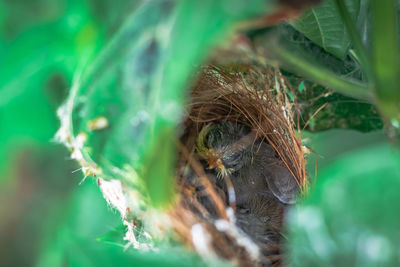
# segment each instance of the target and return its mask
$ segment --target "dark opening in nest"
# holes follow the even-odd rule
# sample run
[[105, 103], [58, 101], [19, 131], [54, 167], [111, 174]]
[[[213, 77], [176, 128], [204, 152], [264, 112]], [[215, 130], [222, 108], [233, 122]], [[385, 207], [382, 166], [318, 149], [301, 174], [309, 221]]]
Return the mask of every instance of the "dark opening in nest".
[[287, 96], [289, 85], [279, 71], [269, 68], [262, 69], [242, 67], [240, 72], [228, 68], [216, 67], [208, 67], [203, 70], [192, 90], [191, 101], [187, 106], [186, 118], [183, 124], [183, 133], [180, 140], [180, 155], [177, 170], [177, 175], [180, 198], [171, 215], [174, 228], [184, 242], [208, 260], [222, 258], [241, 266], [278, 266], [282, 265], [281, 256], [282, 227], [285, 211], [294, 201], [295, 197], [306, 189], [305, 159], [299, 133], [295, 133], [292, 113], [293, 104]]

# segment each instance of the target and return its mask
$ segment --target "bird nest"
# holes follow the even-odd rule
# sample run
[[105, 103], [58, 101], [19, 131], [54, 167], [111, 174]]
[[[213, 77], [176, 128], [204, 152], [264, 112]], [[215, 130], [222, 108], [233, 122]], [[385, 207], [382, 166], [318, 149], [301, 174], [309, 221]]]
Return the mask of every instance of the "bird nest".
[[[282, 262], [282, 242], [285, 238], [282, 229], [286, 209], [294, 202], [293, 190], [296, 189], [296, 196], [304, 192], [307, 185], [304, 154], [300, 134], [295, 131], [294, 104], [290, 97], [290, 85], [278, 70], [271, 68], [260, 68], [241, 66], [240, 70], [227, 67], [213, 67], [203, 68], [192, 89], [190, 101], [187, 105], [183, 128], [179, 143], [179, 157], [177, 169], [177, 181], [179, 196], [176, 206], [170, 213], [173, 228], [178, 235], [179, 241], [188, 245], [206, 260], [217, 261], [224, 259], [240, 266], [280, 266]], [[219, 142], [232, 155], [237, 152], [241, 156], [239, 161], [235, 156], [237, 168], [228, 171], [222, 155], [217, 153]], [[248, 162], [244, 164], [237, 163], [246, 158]]]

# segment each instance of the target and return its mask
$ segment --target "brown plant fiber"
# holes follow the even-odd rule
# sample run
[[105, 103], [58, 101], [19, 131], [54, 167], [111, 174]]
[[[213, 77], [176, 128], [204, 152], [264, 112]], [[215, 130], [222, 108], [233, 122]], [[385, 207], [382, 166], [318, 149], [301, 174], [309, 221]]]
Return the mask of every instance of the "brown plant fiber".
[[[258, 249], [251, 248], [250, 243], [246, 243], [249, 238], [238, 226], [237, 218], [239, 214], [234, 203], [229, 201], [228, 189], [233, 187], [232, 182], [229, 178], [223, 179], [224, 187], [219, 186], [220, 180], [207, 171], [196, 152], [196, 138], [204, 127], [212, 122], [228, 121], [244, 125], [250, 129], [259, 140], [263, 140], [273, 148], [279, 158], [291, 173], [302, 193], [306, 190], [307, 178], [305, 167], [306, 163], [300, 133], [295, 132], [295, 124], [293, 116], [294, 104], [288, 96], [290, 85], [278, 70], [271, 68], [257, 68], [245, 66], [240, 66], [240, 70], [227, 67], [219, 67], [212, 66], [203, 69], [192, 89], [191, 97], [186, 109], [186, 115], [183, 125], [183, 132], [178, 145], [180, 153], [177, 171], [177, 181], [180, 197], [170, 215], [173, 227], [179, 240], [195, 250], [204, 258], [220, 258], [230, 261], [239, 266], [282, 266], [282, 252], [280, 241], [275, 243], [261, 245], [252, 238]], [[203, 229], [206, 236], [203, 243], [196, 239], [195, 229]], [[255, 209], [267, 208], [268, 203], [257, 203]], [[284, 213], [280, 211], [276, 214], [282, 222]], [[230, 226], [226, 229], [220, 226], [225, 222]], [[201, 244], [205, 245], [200, 250]]]

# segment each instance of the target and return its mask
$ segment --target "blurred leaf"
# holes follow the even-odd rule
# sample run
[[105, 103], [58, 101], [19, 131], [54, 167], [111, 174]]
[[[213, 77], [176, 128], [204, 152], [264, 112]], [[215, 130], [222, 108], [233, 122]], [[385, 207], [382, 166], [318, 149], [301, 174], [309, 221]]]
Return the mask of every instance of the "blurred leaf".
[[[298, 20], [291, 23], [295, 28], [301, 32], [308, 38], [325, 49], [327, 52], [331, 53], [341, 59], [344, 58], [350, 45], [350, 40], [334, 0], [325, 0], [318, 6], [309, 10]], [[349, 12], [356, 22], [359, 13], [360, 5], [360, 0], [346, 0], [345, 3]]]
[[[42, 251], [36, 265], [40, 267], [61, 266], [86, 266], [84, 267], [118, 266], [206, 266], [204, 262], [196, 255], [180, 246], [171, 244], [167, 246], [160, 246], [157, 251], [140, 251], [131, 247], [125, 251], [123, 247], [128, 242], [121, 239], [124, 234], [124, 226], [120, 225], [120, 217], [107, 206], [96, 183], [92, 180], [88, 179], [85, 183], [76, 188], [72, 197], [67, 205], [63, 206], [61, 210], [64, 215], [64, 223], [56, 228], [46, 232], [45, 239], [42, 243]], [[44, 223], [43, 227], [48, 227], [52, 223]], [[106, 235], [102, 233], [109, 231]]]
[[291, 266], [398, 266], [400, 262], [397, 253], [400, 237], [400, 231], [398, 226], [399, 214], [393, 204], [400, 202], [400, 185], [399, 154], [393, 152], [387, 143], [353, 152], [342, 157], [334, 163], [324, 168], [319, 176], [315, 185], [305, 200], [289, 212], [289, 245]]
[[[87, 243], [81, 242], [79, 247], [73, 248], [74, 254], [66, 259], [70, 266], [100, 267], [119, 266], [131, 266], [156, 267], [160, 266], [171, 267], [186, 267], [207, 266], [202, 260], [188, 251], [183, 249], [163, 249], [161, 253], [151, 252], [141, 252], [133, 250], [132, 249], [125, 252], [120, 248], [113, 246], [87, 246]], [[82, 247], [85, 248], [80, 255], [75, 250], [81, 250]]]
[[[30, 143], [37, 143], [46, 144], [53, 137], [58, 125], [55, 114], [55, 109], [64, 99], [68, 90], [70, 80], [75, 67], [83, 59], [96, 47], [99, 36], [98, 30], [91, 19], [87, 6], [79, 1], [72, 1], [66, 8], [60, 3], [64, 1], [50, 1], [46, 0], [30, 1], [17, 0], [4, 2], [3, 4], [7, 12], [4, 18], [2, 32], [0, 40], [0, 60], [2, 64], [0, 75], [0, 137], [2, 141], [0, 147], [0, 172], [7, 163], [6, 159], [15, 151]], [[21, 21], [21, 16], [27, 19]]]
[[379, 130], [366, 133], [351, 130], [341, 129], [334, 129], [330, 130], [314, 133], [306, 131], [302, 132], [302, 136], [303, 144], [312, 150], [311, 154], [307, 156], [307, 163], [306, 167], [311, 179], [318, 179], [315, 175], [319, 174], [319, 169], [323, 169], [327, 165], [331, 164], [335, 160], [342, 155], [361, 148], [375, 145], [387, 141], [387, 136], [383, 130]]
[[127, 228], [125, 225], [121, 224], [114, 229], [109, 231], [106, 233], [96, 238], [96, 240], [102, 243], [106, 243], [112, 245], [114, 245], [120, 247], [124, 247], [126, 242], [126, 241], [123, 240], [125, 234], [124, 233], [126, 232]]
[[374, 1], [371, 2], [371, 14], [372, 22], [371, 39], [372, 47], [371, 51], [373, 63], [373, 69], [375, 81], [374, 87], [377, 101], [383, 114], [390, 120], [396, 121], [396, 128], [399, 129], [400, 113], [400, 109], [399, 105], [400, 99], [399, 87], [400, 77], [400, 54], [399, 50], [400, 46], [399, 37], [398, 33], [400, 29], [399, 25], [399, 2], [395, 0], [388, 0], [381, 3]]
[[127, 16], [133, 12], [144, 0], [87, 0], [90, 5], [94, 17], [96, 21], [101, 27], [105, 33], [106, 39], [108, 39], [113, 36], [113, 35], [123, 23]]
[[78, 175], [71, 173], [78, 167], [74, 161], [64, 161], [68, 154], [67, 149], [58, 145], [39, 146], [19, 144], [12, 155], [8, 155], [9, 159], [8, 172], [0, 172], [2, 180], [4, 175], [8, 177], [0, 182], [0, 266], [28, 266], [33, 265], [40, 251], [40, 244], [47, 235], [57, 235], [59, 227], [66, 219], [70, 194], [79, 181]]
[[16, 37], [25, 30], [39, 25], [48, 23], [58, 19], [64, 11], [65, 5], [65, 0], [37, 0], [33, 1], [21, 0], [15, 0], [11, 1], [1, 1], [0, 5], [3, 13], [4, 11], [4, 17], [2, 20], [1, 37], [8, 40]]
[[[122, 178], [118, 170], [125, 170], [131, 165], [144, 179], [156, 206], [162, 206], [170, 201], [173, 188], [172, 145], [168, 153], [158, 153], [165, 150], [166, 143], [171, 143], [175, 135], [175, 129], [181, 118], [186, 86], [191, 74], [196, 70], [196, 66], [204, 60], [210, 48], [224, 37], [235, 22], [267, 13], [271, 5], [270, 1], [255, 0], [245, 4], [241, 1], [186, 1], [165, 0], [145, 2], [128, 20], [99, 55], [96, 61], [83, 72], [82, 77], [76, 84], [77, 91], [71, 93], [71, 100], [74, 106], [72, 114], [73, 134], [84, 133], [87, 138], [84, 156], [88, 162], [94, 161], [100, 167], [105, 178]], [[100, 118], [106, 122], [102, 128], [93, 127]]]
[[148, 156], [148, 160], [145, 164], [146, 168], [144, 171], [145, 180], [148, 192], [154, 206], [162, 206], [166, 204], [164, 202], [171, 203], [173, 194], [174, 187], [172, 185], [175, 178], [173, 176], [160, 179], [161, 177], [174, 173], [175, 161], [174, 151], [175, 140], [172, 139], [173, 133], [166, 132], [164, 133], [160, 133], [159, 144], [155, 144]]
[[88, 179], [78, 187], [77, 185], [78, 179], [71, 194], [65, 203], [57, 209], [60, 213], [62, 220], [58, 225], [54, 225], [54, 221], [50, 219], [41, 222], [41, 227], [47, 230], [43, 233], [42, 238], [38, 240], [40, 249], [37, 261], [37, 266], [62, 266], [69, 262], [69, 258], [83, 259], [87, 259], [85, 252], [86, 247], [96, 248], [96, 246], [104, 249], [104, 245], [94, 240], [98, 237], [121, 223], [120, 216], [110, 209], [103, 198], [96, 182], [92, 179]]

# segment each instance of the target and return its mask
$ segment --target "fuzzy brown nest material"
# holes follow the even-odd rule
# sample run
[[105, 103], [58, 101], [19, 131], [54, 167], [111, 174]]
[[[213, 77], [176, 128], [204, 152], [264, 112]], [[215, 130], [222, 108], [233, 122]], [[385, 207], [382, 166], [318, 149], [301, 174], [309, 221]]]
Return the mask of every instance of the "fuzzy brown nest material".
[[[246, 126], [254, 132], [258, 139], [265, 140], [275, 151], [279, 158], [291, 173], [301, 191], [305, 190], [307, 183], [303, 150], [300, 137], [294, 130], [292, 104], [287, 96], [288, 84], [279, 71], [272, 69], [257, 69], [244, 66], [240, 72], [226, 68], [210, 67], [204, 69], [192, 90], [191, 101], [187, 107], [186, 119], [183, 124], [184, 132], [181, 138], [179, 147], [181, 152], [177, 170], [179, 192], [181, 196], [177, 206], [171, 214], [172, 224], [182, 242], [193, 248], [202, 256], [208, 260], [222, 258], [241, 266], [252, 266], [257, 265], [280, 266], [281, 262], [280, 242], [261, 246], [241, 229], [236, 221], [239, 214], [235, 214], [235, 207], [228, 199], [226, 188], [232, 188], [232, 180], [224, 179], [225, 186], [220, 187], [217, 176], [207, 173], [196, 152], [196, 139], [203, 128], [211, 122], [229, 121]], [[267, 203], [259, 202], [258, 209], [266, 207]], [[276, 215], [282, 217], [283, 213]]]

